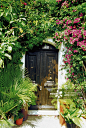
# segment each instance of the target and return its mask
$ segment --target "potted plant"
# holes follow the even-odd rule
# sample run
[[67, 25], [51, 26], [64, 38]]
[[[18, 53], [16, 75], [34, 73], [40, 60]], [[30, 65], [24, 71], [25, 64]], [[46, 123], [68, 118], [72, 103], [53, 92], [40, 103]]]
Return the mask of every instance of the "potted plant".
[[21, 125], [23, 121], [23, 117], [24, 117], [23, 113], [19, 112], [18, 113], [14, 118], [14, 120], [15, 120], [17, 125]]
[[62, 117], [64, 118], [67, 126], [67, 128], [75, 128], [76, 126], [76, 125], [80, 127], [81, 127], [81, 122], [82, 122], [81, 118], [82, 112], [78, 107], [77, 109], [75, 103], [71, 100], [70, 99], [71, 103], [72, 104], [68, 104], [68, 106], [66, 106], [63, 104], [61, 104], [63, 108], [63, 112], [61, 112]]
[[[35, 103], [36, 98], [35, 94], [36, 88], [37, 85], [33, 85], [30, 79], [28, 78], [22, 78], [20, 79], [18, 80], [20, 81], [16, 81], [16, 84], [11, 86], [9, 90], [9, 94], [10, 95], [6, 94], [8, 97], [9, 98], [14, 100], [17, 105], [15, 108], [19, 106], [19, 110], [22, 109], [22, 112], [24, 116], [24, 120], [26, 120], [28, 116], [28, 108], [30, 105]], [[15, 116], [15, 111], [17, 111], [13, 109], [12, 111], [12, 113], [13, 111]]]

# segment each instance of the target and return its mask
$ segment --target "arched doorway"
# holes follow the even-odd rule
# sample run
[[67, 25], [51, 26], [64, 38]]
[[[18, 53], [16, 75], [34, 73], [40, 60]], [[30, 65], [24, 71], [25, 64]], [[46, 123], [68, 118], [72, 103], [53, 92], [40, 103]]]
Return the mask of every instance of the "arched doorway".
[[38, 98], [37, 99], [36, 104], [39, 105], [52, 105], [51, 102], [52, 98], [50, 98], [50, 96], [52, 89], [53, 88], [57, 87], [58, 79], [58, 50], [53, 46], [49, 44], [45, 44], [45, 42], [42, 46], [36, 47], [35, 47], [31, 50], [27, 52], [26, 51], [25, 62], [25, 67], [27, 68], [29, 76], [33, 82], [38, 84], [37, 92], [36, 94]]

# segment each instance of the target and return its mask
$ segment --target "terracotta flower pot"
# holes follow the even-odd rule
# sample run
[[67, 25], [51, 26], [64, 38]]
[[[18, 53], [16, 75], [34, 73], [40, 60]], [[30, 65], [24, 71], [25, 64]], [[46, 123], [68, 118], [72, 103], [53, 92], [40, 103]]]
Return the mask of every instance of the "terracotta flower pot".
[[[61, 114], [59, 116], [59, 120], [61, 125], [66, 125], [65, 119], [63, 118]], [[63, 113], [63, 108], [60, 104], [60, 112]]]
[[16, 124], [19, 125], [21, 125], [23, 121], [23, 118], [16, 120]]

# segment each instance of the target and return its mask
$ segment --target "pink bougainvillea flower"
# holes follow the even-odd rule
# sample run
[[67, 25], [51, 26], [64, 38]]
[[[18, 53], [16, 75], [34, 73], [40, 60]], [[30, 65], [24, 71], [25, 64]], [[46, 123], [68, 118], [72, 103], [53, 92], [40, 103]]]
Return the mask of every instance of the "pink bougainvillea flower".
[[73, 22], [71, 20], [67, 20], [66, 24], [68, 25], [69, 24]]
[[74, 75], [74, 73], [71, 74]]
[[68, 26], [69, 30], [70, 29], [74, 28], [72, 26]]
[[82, 13], [78, 16], [82, 17], [84, 15]]
[[63, 0], [58, 0], [55, 2], [59, 2], [58, 3], [62, 1]]
[[72, 65], [71, 65], [70, 68], [74, 66]]
[[57, 33], [54, 35], [58, 36], [58, 33]]
[[76, 12], [76, 10], [73, 10], [73, 12]]
[[86, 30], [84, 30], [83, 35], [86, 36]]
[[76, 88], [75, 91], [76, 93]]
[[69, 40], [65, 37], [64, 35], [64, 40]]
[[55, 21], [59, 21], [55, 23], [58, 24], [58, 25], [63, 23], [61, 22], [63, 21], [57, 20]]
[[24, 5], [26, 5], [28, 4], [24, 2]]
[[71, 73], [71, 70], [69, 70], [69, 73]]
[[55, 21], [60, 21], [58, 19]]
[[78, 23], [80, 20], [80, 18], [76, 18], [75, 20], [74, 18], [74, 23]]
[[69, 6], [68, 1], [64, 1], [61, 6], [64, 7], [66, 6], [67, 8]]
[[69, 78], [66, 78], [67, 81]]
[[70, 44], [73, 44], [74, 42], [73, 38], [71, 36], [70, 38]]
[[75, 53], [76, 53], [79, 51], [77, 50], [72, 51]]
[[67, 18], [62, 20], [65, 22], [66, 19], [67, 21]]

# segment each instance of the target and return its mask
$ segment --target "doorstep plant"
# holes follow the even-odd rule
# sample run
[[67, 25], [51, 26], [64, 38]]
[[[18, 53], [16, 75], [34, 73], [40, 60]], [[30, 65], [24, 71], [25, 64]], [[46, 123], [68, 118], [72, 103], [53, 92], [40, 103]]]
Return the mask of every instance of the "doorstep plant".
[[24, 117], [23, 113], [19, 112], [17, 113], [19, 114], [15, 115], [14, 120], [15, 121]]
[[[77, 109], [75, 104], [72, 100], [68, 99], [70, 100], [63, 100], [63, 102], [61, 102], [61, 106], [63, 107], [63, 112], [61, 112], [61, 114], [65, 120], [67, 122], [65, 123], [71, 124], [75, 124], [80, 127], [81, 127], [82, 118], [81, 120], [81, 118], [82, 112], [83, 111], [78, 108]], [[66, 105], [63, 103], [66, 102]]]

